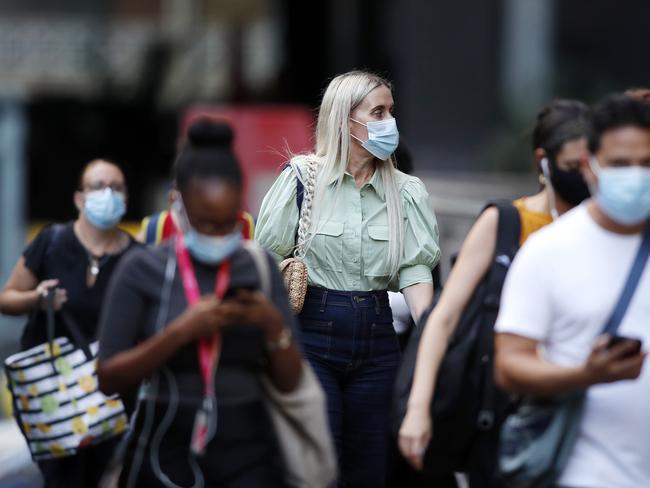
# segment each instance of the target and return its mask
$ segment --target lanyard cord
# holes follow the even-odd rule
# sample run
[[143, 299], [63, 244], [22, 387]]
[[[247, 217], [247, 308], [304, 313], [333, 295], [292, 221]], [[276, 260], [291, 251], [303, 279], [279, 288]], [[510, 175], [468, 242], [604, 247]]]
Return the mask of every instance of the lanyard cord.
[[[199, 338], [197, 347], [200, 371], [203, 379], [204, 387], [204, 398], [211, 398], [214, 394], [214, 378], [221, 350], [222, 337], [220, 333], [215, 333], [211, 338]], [[183, 236], [179, 233], [176, 237], [176, 252], [184, 290], [188, 304], [192, 306], [200, 300], [200, 291], [189, 253], [183, 242]], [[215, 294], [219, 300], [223, 299], [230, 283], [230, 263], [227, 259], [219, 265], [215, 286]]]

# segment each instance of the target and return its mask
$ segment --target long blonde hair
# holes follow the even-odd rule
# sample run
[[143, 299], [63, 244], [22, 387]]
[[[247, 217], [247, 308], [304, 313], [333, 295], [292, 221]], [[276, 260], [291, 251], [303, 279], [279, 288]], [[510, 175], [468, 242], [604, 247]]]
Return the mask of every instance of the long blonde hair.
[[[315, 135], [316, 143], [314, 153], [292, 157], [292, 165], [297, 165], [301, 168], [305, 168], [308, 161], [316, 164], [316, 179], [312, 201], [313, 205], [309, 236], [303, 244], [308, 248], [319, 221], [326, 211], [322, 204], [326, 189], [332, 181], [336, 181], [336, 198], [346, 170], [350, 156], [349, 118], [351, 113], [365, 98], [371, 91], [380, 86], [384, 86], [392, 90], [391, 84], [386, 80], [374, 74], [361, 71], [352, 71], [337, 76], [330, 82], [324, 94], [320, 107]], [[392, 279], [397, 276], [403, 250], [404, 233], [401, 201], [397, 181], [395, 163], [392, 155], [387, 161], [376, 160], [376, 164], [384, 186], [388, 217], [389, 241], [389, 266]], [[327, 205], [330, 210], [335, 206]], [[303, 178], [307, 176], [303, 170]]]

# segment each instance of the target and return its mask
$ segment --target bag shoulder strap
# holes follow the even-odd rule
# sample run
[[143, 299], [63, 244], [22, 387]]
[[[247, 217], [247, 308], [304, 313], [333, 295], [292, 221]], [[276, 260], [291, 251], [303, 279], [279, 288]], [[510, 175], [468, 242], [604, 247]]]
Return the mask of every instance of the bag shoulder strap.
[[616, 305], [608, 321], [603, 329], [603, 333], [614, 334], [617, 330], [624, 317], [630, 303], [636, 290], [650, 255], [650, 222], [644, 231], [641, 244], [634, 260], [623, 289]]
[[[296, 203], [299, 214], [302, 208], [302, 204], [304, 199], [304, 185], [301, 179], [302, 174], [298, 175], [297, 173], [296, 178]], [[289, 170], [294, 171], [299, 173], [298, 168], [293, 168], [290, 162], [286, 162], [282, 167], [282, 171], [285, 171]]]
[[243, 246], [251, 256], [254, 262], [260, 281], [260, 287], [265, 296], [269, 298], [271, 297], [272, 289], [271, 273], [266, 253], [260, 245], [252, 241], [244, 241]]
[[46, 250], [45, 254], [46, 258], [50, 257], [54, 249], [60, 240], [61, 237], [66, 226], [65, 224], [57, 223], [51, 225], [51, 232], [48, 244]]
[[302, 208], [302, 204], [304, 199], [304, 186], [300, 177], [296, 176], [296, 186], [297, 190], [296, 197], [296, 202], [299, 214], [300, 214]]

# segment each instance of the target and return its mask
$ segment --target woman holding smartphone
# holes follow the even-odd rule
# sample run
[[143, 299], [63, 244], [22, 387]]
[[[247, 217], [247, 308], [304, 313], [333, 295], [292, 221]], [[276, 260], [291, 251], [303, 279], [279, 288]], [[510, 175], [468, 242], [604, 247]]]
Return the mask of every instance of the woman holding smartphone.
[[135, 427], [120, 481], [121, 486], [241, 486], [284, 487], [283, 474], [276, 438], [264, 402], [260, 376], [265, 374], [280, 392], [293, 391], [302, 376], [301, 356], [294, 342], [295, 320], [289, 309], [288, 300], [277, 266], [271, 266], [272, 296], [262, 295], [259, 275], [252, 256], [243, 248], [238, 216], [241, 210], [243, 177], [239, 164], [231, 150], [232, 134], [229, 125], [202, 120], [194, 123], [173, 167], [176, 192], [172, 212], [181, 232], [156, 248], [142, 248], [128, 255], [112, 280], [102, 317], [98, 371], [100, 386], [104, 392], [127, 392], [146, 379], [149, 387], [136, 415]]

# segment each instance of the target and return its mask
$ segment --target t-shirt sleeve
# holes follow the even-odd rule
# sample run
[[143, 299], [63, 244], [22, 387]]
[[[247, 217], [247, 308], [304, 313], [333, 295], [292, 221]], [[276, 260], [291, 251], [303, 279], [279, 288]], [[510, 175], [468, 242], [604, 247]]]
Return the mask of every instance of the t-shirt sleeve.
[[296, 344], [299, 344], [299, 331], [298, 322], [290, 307], [288, 296], [283, 279], [276, 262], [272, 254], [267, 253], [271, 275], [271, 300], [281, 313], [284, 319], [284, 323], [290, 328]]
[[553, 313], [551, 296], [552, 286], [551, 258], [553, 254], [547, 243], [532, 236], [519, 251], [514, 260], [506, 277], [502, 293], [499, 313], [495, 327], [495, 331], [499, 333], [510, 333], [543, 342], [548, 335], [551, 326]]
[[42, 230], [28, 245], [23, 252], [23, 256], [25, 261], [25, 265], [39, 280], [43, 277], [45, 261], [48, 247], [50, 244], [52, 238], [53, 226], [49, 225]]
[[111, 278], [102, 306], [99, 325], [99, 347], [98, 358], [103, 359], [108, 359], [116, 354], [134, 347], [142, 334], [140, 328], [145, 322], [147, 300], [144, 291], [143, 284], [147, 281], [144, 275], [144, 253], [153, 251], [141, 246], [134, 246], [121, 260]]

